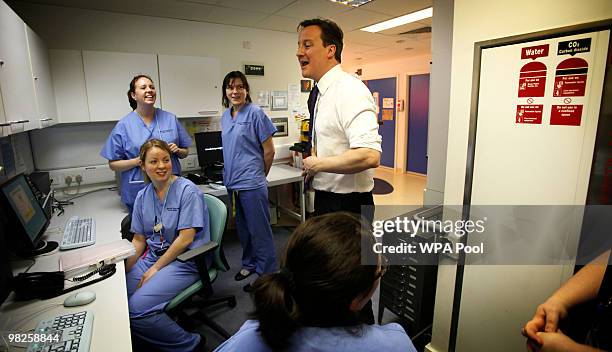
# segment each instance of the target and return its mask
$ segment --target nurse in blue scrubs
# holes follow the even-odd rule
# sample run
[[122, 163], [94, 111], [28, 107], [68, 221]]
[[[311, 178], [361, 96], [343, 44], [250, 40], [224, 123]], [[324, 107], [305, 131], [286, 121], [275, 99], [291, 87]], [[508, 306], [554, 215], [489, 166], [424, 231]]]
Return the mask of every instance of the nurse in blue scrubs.
[[126, 275], [131, 332], [161, 351], [192, 351], [200, 344], [201, 338], [198, 334], [185, 331], [174, 321], [164, 313], [164, 308], [172, 298], [199, 279], [197, 268], [194, 262], [183, 263], [176, 261], [176, 257], [188, 249], [198, 247], [210, 241], [210, 233], [208, 213], [202, 193], [195, 184], [184, 178], [173, 175], [172, 149], [164, 141], [153, 139], [143, 144], [139, 152], [140, 168], [144, 172], [145, 186], [138, 194], [135, 200], [131, 226], [131, 231], [135, 234], [132, 242], [137, 252], [126, 261]]
[[[271, 167], [275, 152], [272, 136], [277, 131], [268, 117], [259, 106], [252, 104], [246, 77], [240, 71], [232, 71], [225, 76], [222, 87], [222, 105], [227, 108], [222, 117], [222, 139], [224, 162], [224, 182], [236, 213], [236, 227], [243, 250], [242, 261], [242, 269], [234, 276], [237, 281], [243, 280], [254, 273], [261, 274], [273, 272], [278, 268], [270, 222], [267, 182], [266, 177]], [[247, 292], [251, 290], [250, 283], [243, 288]]]
[[156, 99], [156, 88], [151, 78], [145, 75], [138, 75], [131, 80], [129, 89], [127, 93], [129, 102], [133, 110], [119, 121], [112, 131], [101, 151], [100, 155], [109, 161], [109, 165], [112, 170], [121, 172], [121, 199], [131, 212], [137, 193], [145, 186], [139, 166], [139, 160], [138, 155], [140, 146], [149, 139], [155, 138], [167, 142], [172, 152], [171, 156], [173, 166], [172, 173], [180, 176], [181, 170], [179, 158], [185, 158], [188, 154], [188, 148], [192, 142], [190, 137], [174, 114], [154, 107]]

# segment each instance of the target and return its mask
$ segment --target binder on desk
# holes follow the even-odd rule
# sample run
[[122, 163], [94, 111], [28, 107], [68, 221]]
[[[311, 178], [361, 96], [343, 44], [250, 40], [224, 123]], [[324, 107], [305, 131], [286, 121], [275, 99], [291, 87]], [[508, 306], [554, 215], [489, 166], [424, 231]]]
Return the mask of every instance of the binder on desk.
[[61, 255], [59, 259], [59, 269], [64, 272], [65, 278], [70, 278], [97, 268], [102, 265], [108, 265], [118, 262], [135, 254], [135, 249], [130, 241], [122, 239], [109, 243], [81, 249]]

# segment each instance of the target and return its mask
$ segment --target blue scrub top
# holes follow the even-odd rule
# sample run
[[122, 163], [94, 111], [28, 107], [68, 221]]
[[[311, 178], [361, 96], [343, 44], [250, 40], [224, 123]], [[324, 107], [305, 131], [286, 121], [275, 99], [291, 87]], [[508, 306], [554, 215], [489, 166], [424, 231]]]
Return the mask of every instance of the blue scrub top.
[[178, 235], [180, 230], [190, 228], [196, 228], [196, 236], [188, 248], [196, 248], [210, 241], [210, 235], [209, 216], [202, 192], [193, 182], [178, 176], [168, 191], [164, 209], [164, 200], [157, 197], [153, 184], [149, 183], [138, 194], [135, 201], [132, 216], [131, 231], [145, 236], [149, 249], [154, 251], [162, 249], [161, 237], [153, 231], [156, 215], [159, 223], [160, 219], [163, 225], [162, 233], [164, 238], [163, 249], [167, 249]]
[[[354, 333], [342, 327], [321, 328], [315, 327], [302, 327], [292, 335], [290, 348], [288, 350], [295, 352], [309, 351], [328, 352], [378, 351], [393, 352], [416, 352], [416, 349], [403, 328], [398, 323], [392, 323], [381, 326], [377, 325], [363, 325]], [[236, 351], [263, 352], [272, 352], [258, 332], [259, 322], [255, 320], [247, 320], [242, 326], [239, 331], [215, 349], [215, 352]]]
[[221, 120], [222, 124], [222, 139], [224, 163], [224, 183], [227, 188], [233, 190], [252, 190], [267, 185], [266, 175], [265, 175], [262, 143], [275, 133], [276, 129], [270, 119], [259, 106], [249, 103], [242, 107], [234, 119], [231, 115], [231, 108], [224, 112]]
[[[147, 127], [142, 119], [134, 110], [119, 121], [113, 129], [99, 155], [110, 161], [119, 160], [126, 160], [138, 157], [141, 145], [150, 139], [160, 139], [175, 144], [181, 148], [187, 148], [192, 144], [192, 140], [174, 114], [156, 108], [154, 121]], [[137, 194], [144, 186], [143, 176], [140, 168], [136, 167], [121, 172], [121, 182], [120, 186], [122, 202], [131, 210]], [[177, 154], [172, 155], [173, 174], [180, 175], [181, 168]]]

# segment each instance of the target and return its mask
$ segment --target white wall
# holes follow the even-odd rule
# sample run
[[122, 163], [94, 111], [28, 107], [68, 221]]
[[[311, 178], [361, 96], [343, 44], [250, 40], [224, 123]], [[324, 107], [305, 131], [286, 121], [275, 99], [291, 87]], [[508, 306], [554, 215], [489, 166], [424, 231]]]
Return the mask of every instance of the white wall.
[[396, 118], [395, 155], [395, 170], [406, 171], [406, 158], [407, 132], [408, 108], [407, 75], [430, 73], [430, 67], [431, 55], [429, 54], [404, 58], [406, 59], [384, 61], [375, 63], [365, 63], [358, 65], [347, 65], [343, 68], [348, 72], [354, 72], [361, 67], [362, 71], [361, 80], [375, 79], [393, 77], [397, 77], [397, 99], [405, 99], [405, 108], [403, 112], [397, 112]]
[[[265, 77], [248, 76], [252, 93], [261, 90], [287, 90], [287, 83], [299, 83], [301, 76], [295, 53], [298, 34], [198, 22], [59, 7], [30, 4], [17, 1], [15, 8], [19, 15], [43, 38], [50, 49], [75, 49], [216, 57], [220, 59], [222, 76], [232, 70], [243, 70], [243, 63], [260, 64], [265, 65]], [[34, 143], [34, 154], [43, 153], [59, 155], [69, 155], [73, 147], [70, 140], [61, 138], [63, 133], [73, 134], [76, 126], [59, 126], [36, 133], [37, 137], [55, 141], [52, 150], [46, 149], [51, 143]], [[288, 111], [269, 112], [270, 117], [289, 117], [289, 136], [275, 138], [275, 145], [297, 142], [298, 134], [296, 125]], [[98, 143], [106, 137], [109, 129], [104, 126], [91, 139], [96, 146], [87, 146], [85, 155], [95, 159], [101, 147]], [[243, 41], [250, 41], [252, 49], [243, 49]], [[307, 93], [302, 93], [302, 105], [306, 107]], [[86, 126], [87, 133], [96, 133]], [[96, 155], [90, 155], [92, 150], [96, 150]], [[126, 77], [126, 88], [130, 78]]]
[[[455, 2], [453, 24], [452, 70], [450, 85], [449, 127], [444, 198], [445, 204], [462, 204], [465, 175], [473, 67], [474, 43], [481, 41], [612, 18], [612, 2], [608, 0], [594, 0], [583, 2], [571, 0], [544, 0], [535, 2], [530, 0], [502, 1], [464, 0]], [[540, 266], [534, 267], [525, 266], [485, 267], [467, 266], [462, 295], [462, 301], [467, 303], [461, 306], [459, 335], [457, 339], [457, 351], [475, 351], [495, 344], [495, 351], [515, 351], [524, 349], [523, 340], [520, 335], [521, 324], [529, 319], [538, 302], [550, 294], [569, 274], [564, 268]], [[438, 312], [438, 306], [447, 306], [452, 303], [453, 292], [437, 289], [436, 309], [432, 342], [428, 348], [433, 351], [445, 351], [448, 345], [448, 331], [443, 323], [450, 320], [449, 312]], [[443, 275], [439, 275], [438, 289], [454, 281], [454, 270], [446, 268]], [[516, 320], [500, 321], [502, 313], [518, 311], [523, 315], [523, 321]], [[505, 301], [502, 297], [511, 295], [517, 298], [511, 302]], [[519, 299], [528, 293], [529, 299]], [[490, 322], [495, 322], [493, 333]]]

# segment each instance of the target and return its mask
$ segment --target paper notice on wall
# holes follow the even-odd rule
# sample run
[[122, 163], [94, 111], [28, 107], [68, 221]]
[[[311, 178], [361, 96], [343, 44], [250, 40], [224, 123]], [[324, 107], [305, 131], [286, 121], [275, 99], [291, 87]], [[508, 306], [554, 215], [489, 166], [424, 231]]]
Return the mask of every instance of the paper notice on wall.
[[288, 84], [288, 107], [291, 108], [298, 108], [300, 105], [301, 92], [299, 84]]
[[383, 109], [393, 109], [394, 107], [394, 98], [383, 98]]
[[393, 112], [394, 112], [393, 109], [383, 109], [382, 112], [382, 120], [389, 120], [389, 121], [394, 119]]

